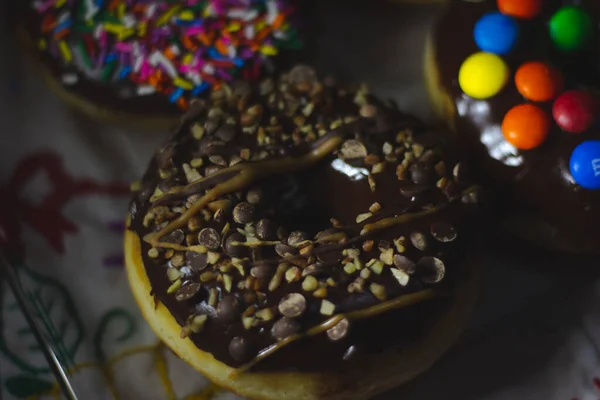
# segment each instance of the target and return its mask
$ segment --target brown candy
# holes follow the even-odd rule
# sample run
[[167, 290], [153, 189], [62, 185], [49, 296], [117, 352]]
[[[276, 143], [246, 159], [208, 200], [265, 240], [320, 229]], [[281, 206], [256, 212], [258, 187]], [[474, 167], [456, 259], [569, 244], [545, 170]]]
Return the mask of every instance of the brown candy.
[[455, 228], [451, 223], [447, 222], [437, 222], [432, 224], [430, 228], [432, 236], [437, 240], [444, 243], [450, 242], [454, 241], [457, 237], [457, 232]]
[[193, 282], [195, 283], [190, 283], [185, 285], [178, 289], [175, 295], [176, 300], [181, 302], [189, 300], [198, 294], [201, 288], [201, 284]]
[[285, 317], [284, 317], [274, 323], [271, 331], [273, 336], [277, 339], [280, 340], [284, 339], [296, 333], [300, 330], [300, 323], [294, 319]]
[[308, 236], [306, 233], [299, 231], [293, 231], [289, 236], [287, 241], [289, 246], [296, 247], [301, 243], [307, 240], [308, 240]]
[[161, 241], [166, 243], [181, 244], [182, 244], [185, 238], [185, 235], [183, 231], [184, 230], [178, 229], [166, 235], [161, 238]]
[[207, 267], [208, 263], [208, 259], [207, 254], [204, 254], [191, 251], [187, 251], [186, 254], [186, 259], [187, 263], [193, 271], [197, 272], [201, 271]]
[[239, 336], [233, 338], [229, 345], [229, 353], [233, 359], [239, 362], [247, 362], [251, 360], [255, 355], [250, 340], [243, 337]]
[[414, 247], [418, 249], [423, 251], [426, 250], [428, 243], [426, 236], [423, 233], [419, 232], [414, 232], [410, 234], [410, 240]]
[[264, 218], [259, 221], [256, 226], [256, 235], [262, 240], [273, 240], [277, 238], [277, 228], [276, 224], [272, 221], [268, 219]]
[[404, 256], [400, 254], [395, 254], [393, 260], [393, 264], [399, 269], [410, 275], [414, 273], [416, 268], [416, 264], [411, 260], [405, 256]]
[[237, 204], [233, 210], [233, 215], [234, 221], [240, 224], [245, 224], [253, 221], [254, 215], [254, 207], [250, 203], [246, 202], [242, 202]]
[[411, 179], [415, 184], [420, 185], [428, 185], [434, 182], [436, 174], [434, 166], [430, 163], [421, 161], [414, 164], [410, 167], [410, 175]]
[[347, 336], [350, 328], [350, 321], [346, 318], [341, 319], [335, 326], [327, 330], [327, 336], [333, 341], [340, 340]]
[[215, 250], [219, 248], [221, 240], [220, 234], [216, 230], [212, 228], [204, 228], [199, 232], [198, 237], [198, 243], [203, 246], [211, 250]]
[[235, 126], [236, 125], [228, 124], [223, 124], [223, 125], [219, 127], [215, 133], [215, 137], [226, 143], [229, 142], [234, 139], [237, 134], [237, 130]]
[[298, 317], [302, 315], [306, 309], [306, 299], [302, 294], [298, 293], [290, 293], [283, 297], [279, 303], [278, 308], [282, 315], [289, 318], [294, 318]]
[[231, 231], [224, 239], [224, 246], [225, 251], [229, 256], [234, 257], [240, 258], [244, 257], [248, 253], [248, 249], [243, 246], [233, 244], [234, 242], [238, 242], [242, 243], [246, 242], [246, 237], [242, 234], [236, 231]]
[[445, 266], [442, 260], [435, 257], [422, 257], [417, 263], [417, 271], [421, 279], [426, 283], [435, 283], [440, 282], [443, 278], [445, 274]]
[[271, 277], [273, 273], [273, 267], [269, 265], [265, 264], [257, 266], [251, 268], [250, 273], [253, 277], [260, 279], [266, 279]]
[[240, 308], [238, 299], [232, 295], [225, 295], [219, 302], [217, 308], [217, 312], [218, 318], [224, 322], [230, 323], [235, 321], [239, 317], [240, 313]]

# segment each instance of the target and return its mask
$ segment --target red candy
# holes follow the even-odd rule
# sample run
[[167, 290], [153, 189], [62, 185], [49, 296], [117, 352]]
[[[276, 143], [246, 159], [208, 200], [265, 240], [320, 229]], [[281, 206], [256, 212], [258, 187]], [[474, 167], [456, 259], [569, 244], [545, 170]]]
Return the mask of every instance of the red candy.
[[519, 18], [527, 19], [531, 19], [535, 17], [540, 13], [542, 5], [542, 0], [497, 0], [497, 5], [500, 12], [504, 14], [513, 16]]
[[520, 93], [526, 98], [533, 101], [540, 102], [548, 101], [556, 97], [562, 91], [563, 85], [563, 79], [561, 73], [553, 67], [547, 64], [540, 62], [528, 62], [521, 65], [516, 72], [515, 77], [515, 83]]
[[580, 133], [586, 131], [594, 122], [594, 98], [587, 92], [579, 90], [572, 90], [564, 93], [555, 100], [552, 111], [554, 119], [561, 129], [570, 133]]
[[522, 104], [514, 107], [505, 115], [502, 125], [502, 129], [505, 139], [515, 147], [522, 150], [529, 150], [538, 147], [546, 140], [550, 127], [550, 123], [548, 115], [539, 107], [532, 104]]

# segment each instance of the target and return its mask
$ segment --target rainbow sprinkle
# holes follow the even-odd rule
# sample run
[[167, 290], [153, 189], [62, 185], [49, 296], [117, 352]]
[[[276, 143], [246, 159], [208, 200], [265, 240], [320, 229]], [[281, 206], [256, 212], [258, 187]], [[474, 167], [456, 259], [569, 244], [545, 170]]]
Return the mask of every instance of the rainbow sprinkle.
[[109, 82], [128, 81], [134, 83], [138, 97], [160, 92], [185, 110], [190, 99], [235, 78], [256, 79], [268, 59], [278, 54], [280, 48], [292, 49], [299, 47], [297, 32], [289, 21], [293, 9], [288, 0], [164, 0], [160, 1], [138, 0], [35, 0], [32, 7], [40, 14], [42, 38], [37, 42], [40, 50], [49, 52], [66, 66], [73, 66], [90, 80]]

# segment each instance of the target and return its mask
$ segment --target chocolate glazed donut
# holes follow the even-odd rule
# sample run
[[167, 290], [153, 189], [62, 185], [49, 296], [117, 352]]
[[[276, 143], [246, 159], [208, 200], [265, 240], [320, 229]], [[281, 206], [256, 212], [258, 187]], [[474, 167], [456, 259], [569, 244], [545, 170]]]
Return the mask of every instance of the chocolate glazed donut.
[[[514, 18], [520, 29], [515, 47], [501, 57], [509, 68], [508, 82], [496, 95], [482, 99], [475, 99], [464, 93], [459, 82], [459, 70], [468, 56], [481, 51], [474, 39], [474, 25], [488, 12], [498, 12], [498, 3], [512, 3], [489, 0], [474, 2], [456, 0], [450, 2], [430, 37], [427, 51], [425, 72], [431, 97], [440, 116], [449, 122], [466, 152], [470, 165], [474, 166], [479, 174], [478, 181], [496, 189], [502, 224], [511, 232], [527, 240], [547, 248], [579, 252], [599, 253], [600, 249], [600, 190], [586, 188], [571, 172], [570, 164], [573, 151], [584, 142], [598, 143], [600, 133], [597, 122], [576, 134], [565, 132], [553, 118], [554, 98], [543, 102], [529, 101], [518, 89], [515, 83], [515, 73], [524, 62], [537, 61], [552, 66], [562, 75], [564, 83], [563, 91], [582, 90], [595, 96], [600, 82], [600, 45], [597, 28], [600, 15], [600, 5], [594, 1], [577, 2], [590, 19], [591, 32], [588, 44], [577, 51], [560, 51], [549, 33], [549, 22], [558, 10], [569, 3], [556, 0], [542, 1], [541, 9], [532, 19]], [[503, 121], [509, 110], [523, 103], [535, 104], [548, 117], [549, 127], [546, 140], [537, 148], [520, 150], [506, 141], [502, 126]], [[598, 114], [595, 108], [591, 113], [595, 118]]]
[[237, 86], [228, 97], [212, 103], [196, 102], [173, 137], [158, 151], [142, 181], [136, 184], [126, 236], [127, 268], [132, 290], [149, 324], [177, 354], [216, 383], [250, 399], [362, 399], [398, 385], [424, 371], [456, 340], [471, 307], [475, 290], [474, 231], [480, 191], [464, 178], [464, 165], [447, 154], [444, 135], [374, 98], [363, 88], [338, 88], [331, 78], [320, 82], [311, 68], [300, 65], [278, 79]]

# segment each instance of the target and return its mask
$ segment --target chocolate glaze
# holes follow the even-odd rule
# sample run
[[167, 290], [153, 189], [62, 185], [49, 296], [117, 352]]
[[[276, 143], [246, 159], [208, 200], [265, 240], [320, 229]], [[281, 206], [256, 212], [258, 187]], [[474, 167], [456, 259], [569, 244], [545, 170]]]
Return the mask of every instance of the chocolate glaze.
[[[499, 199], [498, 203], [508, 213], [533, 214], [550, 224], [556, 230], [556, 234], [585, 249], [596, 249], [600, 239], [600, 191], [586, 190], [575, 184], [569, 172], [569, 159], [574, 148], [583, 140], [600, 140], [600, 131], [597, 126], [579, 135], [565, 133], [553, 122], [547, 141], [537, 149], [526, 151], [516, 150], [505, 141], [501, 129], [502, 118], [510, 108], [525, 101], [514, 85], [514, 73], [523, 62], [535, 60], [548, 62], [556, 66], [563, 72], [565, 79], [565, 90], [579, 88], [597, 89], [600, 82], [600, 49], [597, 32], [592, 45], [586, 51], [566, 55], [554, 50], [547, 31], [547, 22], [552, 14], [562, 5], [570, 2], [551, 0], [545, 1], [542, 15], [531, 21], [519, 21], [521, 32], [517, 48], [504, 57], [511, 70], [511, 77], [507, 85], [498, 95], [486, 100], [475, 100], [462, 93], [458, 83], [458, 72], [462, 63], [469, 55], [480, 51], [473, 40], [473, 28], [476, 21], [485, 13], [497, 10], [495, 0], [487, 0], [477, 3], [456, 0], [451, 2], [436, 28], [434, 33], [435, 59], [442, 87], [453, 100], [456, 111], [455, 128], [466, 148], [471, 166], [477, 166], [478, 180], [487, 186], [496, 185]], [[598, 20], [600, 16], [600, 7], [596, 1], [582, 1], [583, 6]], [[551, 115], [552, 101], [538, 104]]]
[[[182, 111], [176, 104], [169, 102], [167, 96], [157, 92], [153, 94], [141, 96], [135, 94], [136, 84], [125, 80], [117, 82], [104, 82], [88, 78], [85, 74], [81, 74], [74, 65], [66, 66], [62, 61], [52, 56], [49, 52], [38, 49], [36, 45], [38, 38], [42, 37], [41, 30], [41, 16], [30, 5], [31, 1], [25, 0], [14, 6], [13, 12], [16, 18], [21, 21], [27, 41], [31, 42], [29, 50], [37, 62], [41, 63], [55, 80], [71, 93], [83, 98], [104, 110], [113, 110], [121, 114], [126, 114], [135, 118], [144, 117], [176, 119], [181, 115]], [[269, 71], [265, 69], [264, 73], [269, 74], [275, 71], [288, 68], [299, 60], [304, 59], [308, 48], [296, 51], [283, 51], [270, 62]], [[298, 25], [302, 20], [306, 21], [313, 0], [298, 3]], [[75, 73], [78, 77], [77, 83], [64, 85], [62, 77], [68, 73]], [[304, 34], [303, 39], [307, 42], [313, 39]], [[208, 92], [204, 97], [209, 96]], [[309, 22], [304, 22], [305, 26]]]
[[[240, 192], [224, 195], [219, 199], [230, 199], [232, 207], [245, 200], [249, 190], [259, 190], [264, 198], [255, 206], [253, 221], [268, 217], [289, 232], [302, 230], [311, 240], [317, 236], [309, 261], [299, 258], [301, 268], [316, 268], [315, 276], [323, 281], [330, 276], [338, 285], [329, 288], [326, 299], [336, 304], [336, 315], [382, 303], [368, 289], [373, 282], [385, 287], [389, 299], [431, 288], [450, 290], [463, 276], [473, 225], [470, 218], [472, 205], [462, 203], [460, 193], [470, 187], [467, 182], [452, 177], [455, 160], [446, 156], [444, 135], [429, 129], [413, 118], [383, 104], [364, 91], [326, 86], [317, 81], [294, 81], [293, 76], [307, 76], [299, 66], [274, 84], [269, 79], [261, 84], [263, 95], [258, 96], [256, 87], [249, 96], [233, 96], [220, 104], [200, 104], [184, 118], [184, 122], [153, 160], [131, 204], [131, 229], [142, 238], [142, 256], [155, 298], [164, 304], [183, 327], [191, 314], [207, 314], [209, 318], [202, 332], [190, 336], [198, 348], [213, 354], [216, 359], [234, 367], [245, 365], [228, 354], [229, 344], [237, 335], [249, 340], [254, 354], [276, 342], [271, 333], [272, 324], [279, 319], [277, 305], [287, 293], [302, 293], [307, 301], [306, 311], [297, 319], [303, 332], [330, 318], [319, 313], [321, 300], [302, 289], [302, 279], [288, 284], [285, 280], [274, 290], [267, 289], [271, 278], [265, 280], [257, 291], [266, 294], [265, 301], [243, 304], [242, 310], [253, 304], [275, 310], [276, 318], [255, 328], [245, 329], [238, 314], [233, 322], [223, 322], [207, 302], [209, 288], [218, 288], [220, 300], [227, 294], [222, 283], [213, 282], [204, 283], [198, 296], [191, 301], [179, 302], [166, 291], [171, 284], [167, 278], [165, 258], [150, 259], [147, 252], [152, 246], [146, 235], [164, 229], [164, 225], [144, 224], [145, 216], [159, 200], [151, 198], [157, 186], [179, 193], [174, 187], [185, 185], [186, 179], [182, 166], [193, 158], [202, 158], [205, 163], [197, 169], [204, 172], [212, 160], [206, 156], [228, 117], [214, 118], [216, 108], [234, 117], [236, 133], [226, 146], [219, 146], [218, 154], [229, 159], [249, 148], [254, 155], [266, 150], [265, 158], [248, 164], [285, 160], [287, 156], [296, 159], [319, 151], [325, 143], [335, 138], [358, 140], [365, 145], [370, 156], [383, 158], [383, 143], [394, 143], [414, 156], [401, 155], [395, 161], [387, 161], [382, 172], [374, 174], [375, 188], [371, 191], [367, 176], [371, 169], [364, 158], [343, 161], [340, 150], [327, 154], [311, 168], [287, 174], [275, 174], [252, 184]], [[401, 351], [430, 331], [431, 325], [451, 304], [446, 298], [436, 298], [412, 307], [392, 311], [376, 317], [351, 322], [351, 331], [344, 339], [333, 342], [323, 333], [296, 341], [258, 363], [252, 370], [280, 371], [337, 372], [380, 352]], [[386, 265], [381, 275], [371, 274], [363, 291], [350, 294], [346, 288], [358, 277], [358, 272], [350, 275], [343, 270], [343, 248], [360, 249], [359, 260], [364, 264], [381, 256], [380, 246], [396, 248], [392, 240], [405, 236], [406, 251], [402, 254], [415, 262], [426, 256], [438, 257], [444, 262], [446, 274], [439, 284], [426, 283], [421, 272], [411, 276], [407, 286], [401, 286]], [[269, 246], [262, 246], [251, 255], [245, 270], [247, 275], [252, 266], [270, 267], [266, 273], [272, 275], [283, 259]], [[437, 207], [434, 212], [386, 229], [361, 232], [365, 225], [407, 213], [419, 212]], [[259, 133], [243, 133], [240, 121], [247, 118], [247, 109], [261, 105], [263, 111], [256, 123], [266, 130], [269, 143], [258, 142]], [[459, 233], [455, 241], [444, 243], [434, 239], [430, 232], [432, 223], [441, 221], [452, 223]], [[349, 240], [343, 243], [318, 243], [318, 233], [331, 228], [330, 218], [335, 218], [337, 228], [329, 233], [343, 232]], [[233, 229], [245, 227], [233, 221], [229, 211], [221, 218], [213, 217], [203, 225], [221, 232], [227, 222]], [[422, 232], [428, 241], [424, 252], [411, 245], [409, 236], [415, 232]], [[365, 213], [375, 201], [382, 207], [374, 216], [359, 224], [355, 221], [358, 214]], [[248, 290], [238, 288], [239, 274], [233, 269], [234, 283], [231, 293], [242, 303]], [[396, 174], [396, 167], [406, 157], [415, 157], [414, 162], [407, 162], [409, 171], [401, 181]], [[359, 117], [360, 103], [375, 105], [377, 112], [374, 117]], [[170, 195], [168, 207], [181, 206], [186, 200], [187, 193]], [[233, 176], [226, 170], [212, 179], [226, 183]], [[200, 141], [192, 135], [199, 127], [208, 128]], [[372, 249], [362, 249], [364, 241], [375, 240]], [[412, 195], [401, 195], [400, 188], [413, 189]], [[301, 131], [311, 125], [319, 135]], [[195, 273], [185, 280], [197, 282], [199, 273]], [[170, 169], [176, 173], [167, 178], [163, 172]], [[404, 136], [398, 145], [395, 138], [402, 131]], [[438, 172], [422, 167], [436, 165]], [[344, 357], [351, 347], [354, 357]], [[410, 172], [410, 165], [417, 164], [422, 165]], [[222, 246], [217, 251], [226, 259]], [[280, 236], [287, 244], [287, 235]], [[311, 103], [315, 111], [308, 112]]]

